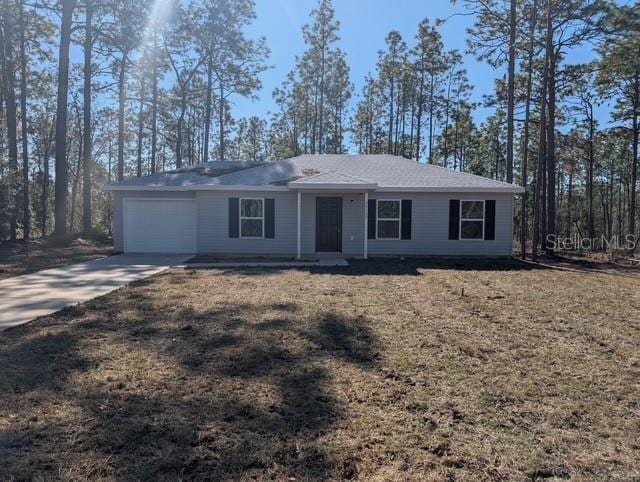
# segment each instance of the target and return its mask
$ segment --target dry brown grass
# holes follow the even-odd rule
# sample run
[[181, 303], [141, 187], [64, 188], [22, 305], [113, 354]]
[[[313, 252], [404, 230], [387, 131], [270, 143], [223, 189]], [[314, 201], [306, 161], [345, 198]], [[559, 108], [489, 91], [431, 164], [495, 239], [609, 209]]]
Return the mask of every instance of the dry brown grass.
[[26, 245], [22, 242], [0, 242], [0, 280], [38, 271], [86, 261], [110, 255], [113, 251], [111, 243], [80, 239], [76, 239], [64, 246], [57, 245], [49, 238], [43, 240], [37, 239], [30, 242]]
[[640, 277], [530, 268], [509, 262], [472, 269], [464, 265], [390, 261], [358, 263], [343, 271], [265, 270], [173, 270], [74, 308], [0, 335], [0, 463], [4, 478], [123, 479], [294, 479], [301, 480], [358, 478], [367, 480], [414, 479], [450, 480], [571, 478], [632, 480], [640, 478], [640, 353]]

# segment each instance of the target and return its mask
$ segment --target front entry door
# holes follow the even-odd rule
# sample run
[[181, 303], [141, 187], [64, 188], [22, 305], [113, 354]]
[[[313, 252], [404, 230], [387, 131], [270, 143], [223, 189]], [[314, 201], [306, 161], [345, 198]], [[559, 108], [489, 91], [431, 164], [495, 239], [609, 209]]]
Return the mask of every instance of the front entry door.
[[342, 197], [318, 197], [316, 200], [316, 252], [342, 252]]

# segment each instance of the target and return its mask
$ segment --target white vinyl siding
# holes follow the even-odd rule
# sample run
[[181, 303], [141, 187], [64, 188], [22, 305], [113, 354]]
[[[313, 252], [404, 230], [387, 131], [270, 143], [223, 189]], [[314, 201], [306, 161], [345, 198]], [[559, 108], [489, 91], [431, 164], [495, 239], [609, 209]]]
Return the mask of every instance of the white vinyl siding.
[[[290, 192], [223, 191], [198, 191], [197, 195], [198, 231], [198, 252], [226, 255], [254, 255], [295, 256], [296, 250], [296, 193]], [[274, 198], [274, 210], [275, 238], [255, 237], [229, 238], [228, 232], [229, 220], [229, 199], [234, 197], [241, 199], [257, 198], [261, 199]], [[241, 210], [239, 205], [238, 215], [240, 218]]]
[[[197, 248], [198, 253], [296, 256], [297, 196], [295, 192], [217, 191], [200, 191], [196, 193], [142, 192], [133, 191], [128, 193], [114, 192], [114, 215], [113, 228], [114, 248], [118, 251], [123, 251], [123, 198], [161, 198], [165, 200], [191, 198], [196, 202]], [[512, 253], [513, 195], [509, 193], [487, 193], [473, 195], [473, 199], [480, 200], [496, 199], [495, 240], [448, 240], [449, 200], [465, 198], [461, 193], [370, 193], [370, 199], [412, 199], [412, 238], [408, 240], [368, 240], [369, 256], [426, 256], [437, 255], [460, 256], [508, 256]], [[228, 238], [228, 202], [229, 197], [248, 198], [274, 198], [276, 239], [257, 238], [233, 239]], [[364, 194], [343, 194], [343, 255], [353, 257], [361, 257], [363, 252], [363, 239], [366, 234], [364, 227]], [[315, 251], [315, 194], [305, 192], [302, 196], [301, 237], [303, 255], [312, 255]]]
[[513, 215], [513, 195], [509, 193], [479, 193], [474, 195], [473, 200], [496, 200], [495, 229], [495, 240], [448, 240], [449, 224], [449, 200], [465, 198], [462, 193], [373, 193], [369, 196], [374, 199], [384, 199], [395, 198], [412, 200], [412, 236], [410, 240], [369, 240], [368, 249], [370, 257], [403, 255], [410, 256], [508, 256], [512, 255]]

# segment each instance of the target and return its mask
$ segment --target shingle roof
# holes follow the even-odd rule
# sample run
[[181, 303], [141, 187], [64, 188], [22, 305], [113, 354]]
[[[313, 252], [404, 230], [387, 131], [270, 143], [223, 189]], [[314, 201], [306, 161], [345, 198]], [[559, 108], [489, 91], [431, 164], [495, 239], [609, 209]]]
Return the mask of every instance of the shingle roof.
[[156, 187], [160, 188], [165, 187], [185, 187], [192, 186], [206, 179], [258, 166], [262, 163], [243, 162], [237, 161], [213, 161], [205, 164], [184, 167], [170, 171], [139, 177], [133, 177], [120, 182], [111, 184], [109, 187], [122, 187], [126, 188], [131, 187]]
[[336, 171], [330, 171], [305, 177], [302, 177], [289, 183], [289, 186], [297, 186], [306, 185], [312, 187], [316, 185], [332, 185], [351, 186], [355, 187], [362, 186], [374, 186], [377, 184], [372, 181], [359, 178]]
[[293, 186], [315, 182], [319, 184], [349, 184], [360, 183], [376, 185], [378, 190], [435, 191], [451, 191], [523, 192], [522, 187], [487, 178], [427, 164], [420, 163], [397, 156], [387, 155], [357, 155], [307, 154], [288, 159], [256, 166], [249, 163], [224, 162], [218, 165], [229, 165], [230, 171], [212, 174], [212, 167], [209, 174], [193, 171], [185, 173], [170, 173], [133, 179], [110, 186], [114, 189], [121, 187], [130, 189], [139, 186], [149, 189], [176, 186], [190, 190], [229, 189], [246, 187], [255, 189], [262, 186], [266, 189], [275, 188], [285, 189], [289, 184]]
[[397, 156], [387, 155], [341, 155], [317, 154], [315, 155], [303, 155], [293, 158], [267, 164], [243, 171], [201, 181], [198, 186], [256, 186], [281, 185], [290, 182], [297, 182], [305, 176], [305, 172], [324, 173], [338, 173], [343, 176], [349, 176], [375, 183], [382, 189], [451, 190], [469, 189], [521, 192], [522, 188], [511, 184], [428, 164], [424, 164]]

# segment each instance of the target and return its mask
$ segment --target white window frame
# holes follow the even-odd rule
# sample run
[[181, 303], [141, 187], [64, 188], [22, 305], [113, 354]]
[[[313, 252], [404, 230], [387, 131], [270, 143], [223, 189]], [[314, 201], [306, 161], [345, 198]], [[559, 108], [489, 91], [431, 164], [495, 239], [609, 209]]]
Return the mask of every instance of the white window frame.
[[[459, 215], [459, 240], [464, 241], [485, 241], [486, 211], [486, 204], [485, 200], [473, 199], [466, 199], [460, 200]], [[482, 221], [482, 238], [464, 238], [463, 236], [462, 225], [463, 221]], [[462, 210], [463, 202], [481, 202], [483, 206], [483, 218], [462, 218]]]
[[[264, 239], [265, 227], [265, 198], [239, 198], [239, 238], [242, 239]], [[258, 219], [262, 220], [262, 231], [260, 236], [242, 236], [242, 220], [244, 219], [248, 220], [253, 219]], [[261, 201], [262, 208], [260, 217], [242, 216], [242, 200], [257, 200]]]
[[[384, 240], [382, 241], [391, 240], [401, 240], [402, 232], [402, 200], [398, 199], [376, 199], [376, 240]], [[383, 202], [398, 202], [399, 206], [399, 218], [379, 218], [378, 215], [379, 212], [378, 207], [378, 203], [382, 201]], [[380, 238], [378, 234], [378, 229], [379, 221], [398, 221], [398, 227], [399, 225], [398, 233], [398, 237], [388, 237]]]

